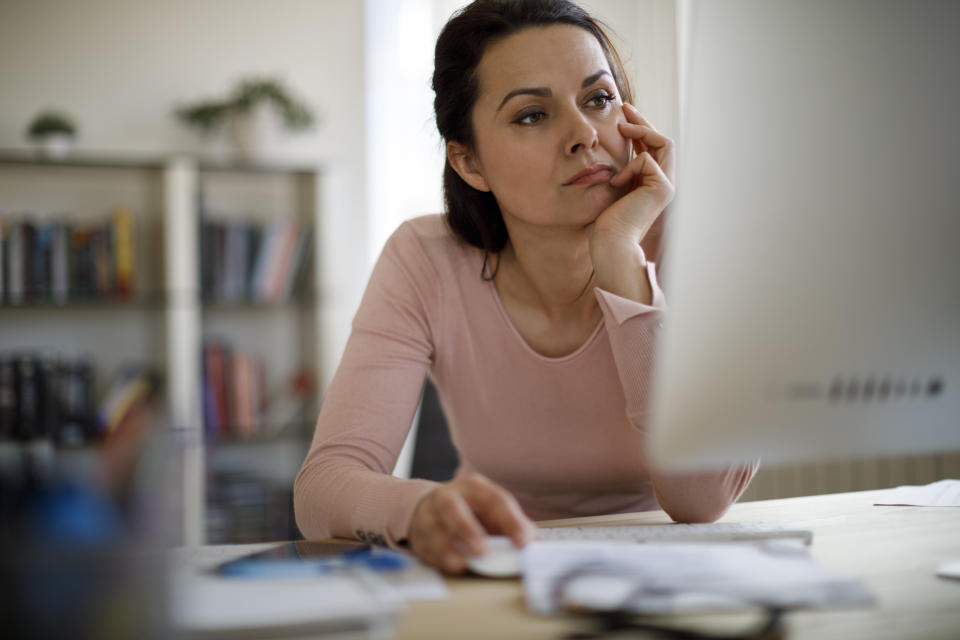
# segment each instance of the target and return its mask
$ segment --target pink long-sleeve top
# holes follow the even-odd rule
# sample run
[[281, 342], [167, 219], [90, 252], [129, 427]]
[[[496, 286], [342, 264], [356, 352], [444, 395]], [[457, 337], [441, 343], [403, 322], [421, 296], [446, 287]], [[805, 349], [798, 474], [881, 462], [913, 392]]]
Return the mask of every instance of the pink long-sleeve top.
[[595, 289], [603, 317], [590, 336], [575, 352], [556, 358], [539, 355], [524, 341], [506, 314], [493, 283], [480, 278], [484, 253], [455, 239], [440, 215], [407, 220], [389, 239], [375, 267], [356, 316], [343, 358], [325, 397], [310, 449], [294, 485], [296, 522], [305, 537], [345, 536], [396, 544], [405, 539], [416, 504], [437, 484], [431, 481], [399, 479], [390, 475], [414, 416], [426, 373], [433, 379], [461, 462], [460, 471], [477, 471], [509, 490], [532, 520], [661, 509], [680, 522], [717, 519], [744, 490], [757, 469], [755, 464], [710, 474], [664, 477], [652, 475], [644, 456], [643, 430], [646, 423], [654, 342], [665, 304], [652, 263], [647, 264], [654, 295], [650, 306]]

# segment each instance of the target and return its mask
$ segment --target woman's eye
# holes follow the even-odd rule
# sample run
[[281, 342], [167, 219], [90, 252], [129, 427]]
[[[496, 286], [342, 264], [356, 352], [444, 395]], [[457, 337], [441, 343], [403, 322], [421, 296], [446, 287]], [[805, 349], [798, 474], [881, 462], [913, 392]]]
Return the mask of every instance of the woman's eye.
[[529, 125], [536, 124], [547, 116], [543, 111], [531, 111], [520, 115], [515, 121], [515, 123]]
[[591, 97], [587, 102], [588, 106], [599, 108], [605, 107], [616, 99], [613, 95], [606, 93], [601, 93]]

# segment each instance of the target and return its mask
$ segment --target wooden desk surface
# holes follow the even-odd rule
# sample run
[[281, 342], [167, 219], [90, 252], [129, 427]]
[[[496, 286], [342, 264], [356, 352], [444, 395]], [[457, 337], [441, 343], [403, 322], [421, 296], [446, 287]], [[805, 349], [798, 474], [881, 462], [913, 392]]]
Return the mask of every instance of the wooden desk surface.
[[[821, 565], [834, 572], [859, 576], [878, 599], [874, 608], [790, 612], [786, 617], [787, 638], [888, 638], [892, 639], [935, 638], [960, 639], [960, 581], [936, 577], [936, 567], [944, 561], [960, 561], [960, 507], [873, 507], [874, 491], [742, 503], [733, 506], [722, 521], [763, 521], [793, 523], [814, 531], [812, 553]], [[410, 603], [401, 619], [396, 636], [401, 640], [465, 638], [557, 639], [584, 626], [571, 617], [540, 618], [526, 611], [520, 580], [494, 580], [464, 577], [447, 580], [451, 595], [447, 600]], [[662, 511], [632, 514], [558, 521], [540, 524], [649, 524], [670, 522]], [[690, 616], [679, 620], [682, 624], [715, 625], [732, 622], [729, 616]]]

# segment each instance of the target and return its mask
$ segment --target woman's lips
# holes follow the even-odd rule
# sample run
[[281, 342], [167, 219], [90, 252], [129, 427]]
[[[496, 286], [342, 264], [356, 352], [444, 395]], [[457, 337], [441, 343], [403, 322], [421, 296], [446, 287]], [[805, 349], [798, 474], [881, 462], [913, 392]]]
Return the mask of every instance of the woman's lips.
[[613, 169], [608, 165], [601, 164], [582, 170], [571, 177], [568, 181], [564, 183], [564, 186], [585, 185], [591, 185], [609, 181], [614, 175]]

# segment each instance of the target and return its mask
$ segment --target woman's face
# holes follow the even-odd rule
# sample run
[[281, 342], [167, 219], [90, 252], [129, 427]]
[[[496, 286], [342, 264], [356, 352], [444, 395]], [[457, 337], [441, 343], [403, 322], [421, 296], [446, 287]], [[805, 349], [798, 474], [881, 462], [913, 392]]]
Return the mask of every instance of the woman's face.
[[472, 116], [476, 144], [472, 158], [477, 176], [495, 196], [508, 225], [527, 224], [538, 226], [584, 226], [593, 222], [602, 211], [626, 191], [609, 186], [609, 181], [629, 160], [629, 143], [619, 132], [617, 123], [625, 120], [617, 87], [600, 44], [590, 32], [572, 25], [555, 25], [526, 29], [488, 47], [478, 67], [479, 93]]

